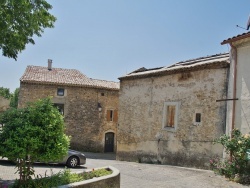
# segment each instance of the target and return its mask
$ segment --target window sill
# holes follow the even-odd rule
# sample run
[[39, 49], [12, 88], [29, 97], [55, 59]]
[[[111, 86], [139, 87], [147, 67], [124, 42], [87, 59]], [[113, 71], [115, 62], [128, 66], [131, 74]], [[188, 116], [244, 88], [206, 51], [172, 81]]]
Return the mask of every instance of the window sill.
[[176, 132], [176, 128], [174, 127], [166, 127], [162, 128], [163, 131]]

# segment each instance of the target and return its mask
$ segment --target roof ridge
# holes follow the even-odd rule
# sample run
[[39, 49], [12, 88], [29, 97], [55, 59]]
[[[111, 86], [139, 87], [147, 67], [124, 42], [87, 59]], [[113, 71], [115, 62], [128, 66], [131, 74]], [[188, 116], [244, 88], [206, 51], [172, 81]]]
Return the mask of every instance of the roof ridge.
[[[52, 71], [54, 69], [69, 70], [73, 70], [77, 71], [81, 73], [81, 71], [80, 71], [76, 69], [64, 68], [52, 67]], [[27, 65], [27, 67], [36, 67], [48, 69], [48, 67], [46, 66], [30, 65]], [[82, 74], [83, 74], [84, 73], [82, 73]]]
[[212, 58], [214, 59], [220, 56], [230, 55], [228, 54], [230, 53], [226, 52], [224, 53], [216, 54], [212, 55], [204, 56], [197, 58], [190, 59], [183, 61], [181, 61], [175, 64], [181, 64], [179, 63], [185, 62], [199, 60], [203, 59]]
[[118, 82], [112, 81], [100, 79], [89, 78], [92, 80], [102, 81], [109, 82], [120, 83]]
[[139, 76], [140, 77], [148, 75], [153, 75], [160, 74], [164, 72], [171, 71], [173, 72], [182, 71], [185, 69], [188, 70], [196, 68], [209, 67], [214, 64], [216, 66], [222, 65], [221, 67], [223, 68], [228, 66], [227, 63], [229, 64], [228, 60], [229, 58], [229, 53], [225, 52], [227, 53], [213, 54], [215, 55], [205, 56], [201, 57], [184, 61], [181, 61], [172, 65], [163, 67], [164, 68], [156, 69], [148, 69], [143, 71], [132, 73], [134, 72], [125, 75], [125, 76], [120, 77], [117, 79], [129, 78], [130, 76], [130, 78]]

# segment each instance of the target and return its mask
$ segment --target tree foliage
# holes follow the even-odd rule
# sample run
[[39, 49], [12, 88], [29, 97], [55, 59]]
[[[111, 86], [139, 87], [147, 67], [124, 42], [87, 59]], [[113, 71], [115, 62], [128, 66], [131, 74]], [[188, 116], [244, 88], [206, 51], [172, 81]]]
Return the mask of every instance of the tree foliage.
[[19, 88], [16, 88], [14, 92], [15, 93], [11, 93], [9, 89], [9, 88], [0, 87], [0, 96], [1, 96], [5, 98], [10, 100], [10, 107], [15, 108], [19, 107], [18, 106], [18, 102]]
[[14, 92], [11, 96], [10, 101], [10, 107], [15, 108], [19, 107], [18, 106], [18, 102], [19, 90], [21, 89], [17, 88], [16, 88]]
[[11, 97], [11, 93], [9, 89], [9, 88], [0, 87], [0, 96], [5, 97], [3, 98], [10, 99]]
[[211, 164], [214, 170], [220, 174], [224, 175], [229, 178], [235, 178], [237, 174], [240, 175], [249, 175], [250, 173], [250, 169], [248, 165], [247, 151], [250, 149], [250, 135], [248, 134], [242, 134], [238, 129], [234, 129], [233, 131], [232, 129], [232, 136], [227, 135], [223, 135], [218, 139], [215, 142], [221, 144], [224, 148], [227, 154], [231, 156], [230, 158], [226, 158], [223, 160], [215, 159], [217, 160], [210, 160], [210, 164]]
[[65, 135], [64, 130], [65, 130], [63, 118], [59, 111], [54, 107], [49, 98], [45, 98], [33, 103], [28, 104], [28, 106], [22, 109], [18, 109], [12, 108], [6, 111], [0, 115], [0, 124], [4, 124], [2, 131], [0, 134], [0, 156], [10, 158], [8, 159], [14, 160], [19, 159], [17, 164], [20, 177], [20, 182], [24, 181], [31, 178], [34, 173], [33, 168], [33, 162], [38, 161], [42, 161], [46, 162], [53, 161], [57, 161], [67, 154], [67, 152], [69, 145], [69, 137]]
[[7, 57], [17, 59], [17, 54], [25, 49], [26, 44], [30, 43], [35, 44], [33, 37], [35, 35], [40, 37], [43, 32], [45, 28], [53, 28], [56, 18], [48, 12], [53, 7], [44, 0], [0, 0], [0, 49], [2, 49], [2, 54]]

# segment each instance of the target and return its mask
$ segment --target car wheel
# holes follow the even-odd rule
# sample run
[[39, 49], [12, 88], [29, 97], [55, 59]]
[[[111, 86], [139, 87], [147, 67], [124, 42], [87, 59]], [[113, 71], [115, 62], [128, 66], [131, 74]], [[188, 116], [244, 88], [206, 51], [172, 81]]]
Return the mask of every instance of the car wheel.
[[78, 164], [78, 158], [74, 156], [71, 156], [67, 161], [67, 163], [66, 163], [68, 167], [73, 168], [77, 166]]

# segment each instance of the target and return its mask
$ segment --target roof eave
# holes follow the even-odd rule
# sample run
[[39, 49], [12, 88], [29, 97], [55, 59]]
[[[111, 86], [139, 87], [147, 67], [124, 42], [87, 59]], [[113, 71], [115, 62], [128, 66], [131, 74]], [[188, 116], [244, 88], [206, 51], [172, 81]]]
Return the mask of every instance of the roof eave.
[[203, 69], [216, 68], [228, 68], [230, 63], [229, 60], [224, 60], [226, 61], [222, 61], [214, 62], [210, 64], [200, 65], [192, 67], [188, 67], [176, 69], [169, 70], [167, 69], [162, 71], [151, 73], [139, 75], [135, 75], [119, 77], [118, 79], [121, 81], [122, 80], [141, 78], [153, 77], [157, 76], [166, 75], [166, 73], [173, 74], [177, 74], [183, 72], [190, 71], [194, 71]]
[[235, 37], [222, 41], [221, 44], [222, 45], [234, 42], [239, 40], [246, 39], [244, 38], [250, 37], [250, 33], [248, 33], [246, 34], [241, 36]]
[[51, 85], [66, 86], [81, 87], [93, 88], [98, 89], [116, 90], [119, 90], [119, 88], [112, 88], [100, 86], [87, 85], [79, 84], [72, 84], [62, 83], [46, 82], [33, 81], [23, 80], [20, 79], [20, 83], [36, 84], [41, 85]]

